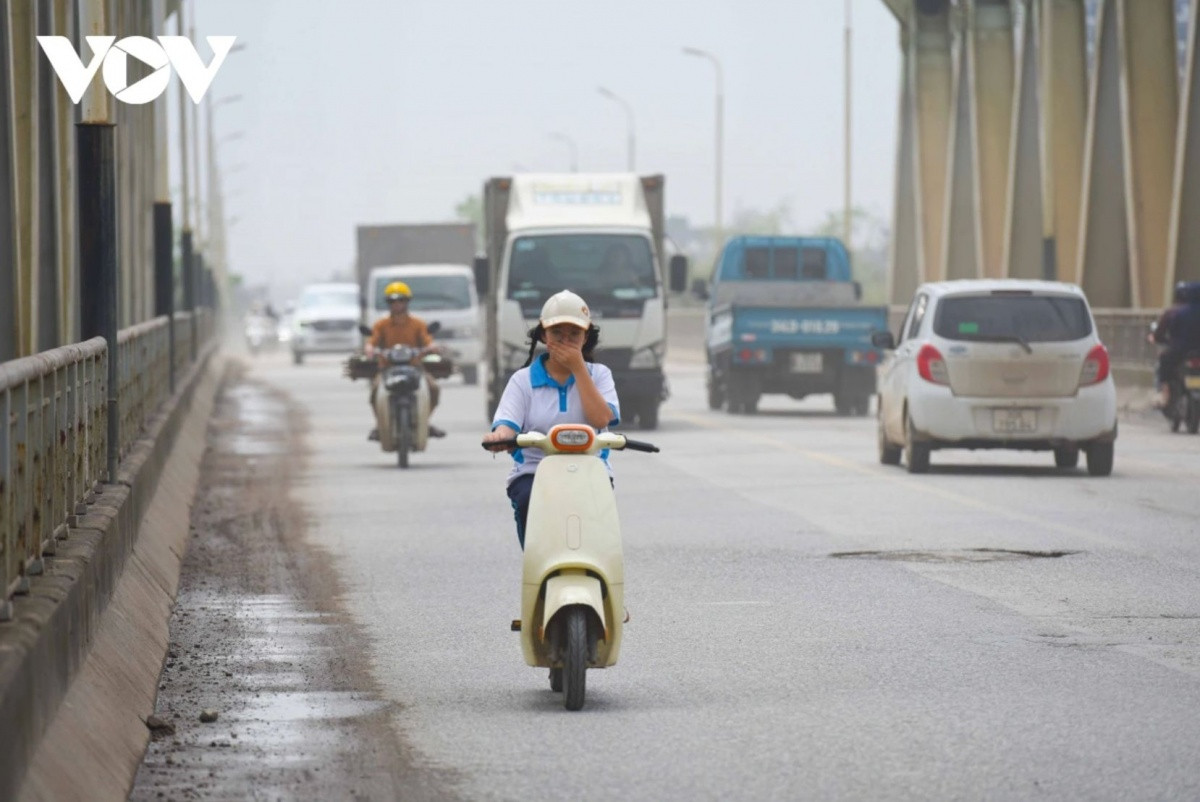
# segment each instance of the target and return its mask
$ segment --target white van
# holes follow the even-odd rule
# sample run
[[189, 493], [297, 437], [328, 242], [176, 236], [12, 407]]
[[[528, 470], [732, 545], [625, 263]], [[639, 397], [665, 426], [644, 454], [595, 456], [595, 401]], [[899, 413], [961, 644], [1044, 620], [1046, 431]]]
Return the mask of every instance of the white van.
[[414, 293], [409, 311], [429, 324], [437, 321], [442, 326], [434, 339], [451, 349], [456, 364], [466, 384], [476, 384], [478, 380], [478, 363], [482, 354], [481, 310], [476, 290], [472, 268], [466, 265], [450, 264], [408, 264], [395, 266], [380, 266], [370, 270], [366, 290], [366, 315], [368, 326], [389, 314], [384, 290], [390, 282], [399, 281], [406, 283]]

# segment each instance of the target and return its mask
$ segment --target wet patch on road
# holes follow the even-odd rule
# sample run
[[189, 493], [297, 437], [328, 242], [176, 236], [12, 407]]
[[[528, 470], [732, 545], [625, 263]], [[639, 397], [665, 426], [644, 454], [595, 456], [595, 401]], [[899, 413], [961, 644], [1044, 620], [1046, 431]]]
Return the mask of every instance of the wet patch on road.
[[905, 562], [932, 563], [974, 563], [1025, 560], [1030, 559], [1054, 559], [1082, 553], [1078, 551], [1064, 550], [1041, 551], [1037, 550], [1020, 550], [985, 548], [971, 548], [969, 549], [858, 551], [830, 553], [830, 557], [840, 559], [862, 559]]
[[164, 665], [154, 717], [148, 720], [152, 738], [129, 799], [453, 799], [451, 774], [423, 767], [390, 726], [395, 707], [383, 700], [369, 673], [365, 637], [339, 605], [339, 581], [327, 555], [304, 542], [304, 513], [289, 496], [290, 483], [303, 467], [305, 419], [286, 397], [248, 378], [236, 364], [227, 378], [209, 428], [209, 444], [192, 513], [192, 529], [170, 628], [170, 649]]

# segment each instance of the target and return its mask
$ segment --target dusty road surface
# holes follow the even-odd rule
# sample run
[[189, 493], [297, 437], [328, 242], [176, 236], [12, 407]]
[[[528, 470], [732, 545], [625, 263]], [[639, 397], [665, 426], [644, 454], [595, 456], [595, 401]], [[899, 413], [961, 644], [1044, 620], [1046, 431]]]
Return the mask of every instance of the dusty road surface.
[[130, 798], [134, 800], [185, 799], [448, 799], [448, 775], [419, 770], [388, 721], [401, 710], [381, 699], [367, 671], [364, 636], [339, 607], [339, 583], [325, 554], [304, 544], [304, 512], [289, 495], [288, 484], [304, 462], [304, 416], [280, 394], [255, 381], [236, 363], [227, 377], [213, 421], [171, 631], [171, 645], [160, 686], [152, 739]]

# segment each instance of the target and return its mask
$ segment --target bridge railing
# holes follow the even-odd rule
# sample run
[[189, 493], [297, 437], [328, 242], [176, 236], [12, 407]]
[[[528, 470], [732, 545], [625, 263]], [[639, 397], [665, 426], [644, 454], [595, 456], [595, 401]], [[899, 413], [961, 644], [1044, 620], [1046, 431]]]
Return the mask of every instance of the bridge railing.
[[[102, 337], [0, 364], [0, 571], [0, 621], [10, 615], [9, 597], [28, 588], [28, 577], [42, 571], [41, 555], [52, 553], [57, 538], [65, 536], [68, 517], [82, 512], [81, 506], [105, 477], [108, 443], [107, 345]], [[164, 316], [121, 330], [118, 335], [118, 366], [119, 454], [124, 457], [170, 393], [171, 369], [168, 319]], [[181, 312], [175, 314], [175, 374], [180, 377], [190, 364], [192, 349], [192, 314]], [[214, 315], [210, 309], [197, 310], [195, 325], [198, 344], [208, 344], [214, 333]]]
[[40, 572], [40, 555], [52, 548], [57, 529], [104, 475], [107, 438], [107, 346], [100, 337], [0, 364], [0, 522], [4, 535], [0, 540], [0, 564], [3, 568], [3, 595], [0, 608], [7, 608], [8, 597], [27, 588], [28, 574]]

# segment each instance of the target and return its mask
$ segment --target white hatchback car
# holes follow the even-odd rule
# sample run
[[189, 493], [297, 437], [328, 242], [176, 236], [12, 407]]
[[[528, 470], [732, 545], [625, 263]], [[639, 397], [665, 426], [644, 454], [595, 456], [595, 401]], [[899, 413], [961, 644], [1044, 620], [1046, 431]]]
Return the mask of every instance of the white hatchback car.
[[1116, 394], [1107, 350], [1097, 336], [1095, 323], [1082, 290], [1072, 284], [1027, 280], [962, 280], [919, 285], [896, 341], [891, 332], [876, 332], [873, 344], [892, 351], [878, 368], [879, 408], [878, 430], [880, 462], [898, 465], [903, 451], [908, 471], [918, 474], [929, 469], [931, 451], [939, 448], [1053, 450], [1057, 467], [1075, 467], [1083, 450], [1090, 475], [1101, 476], [1111, 474], [1117, 427]]

